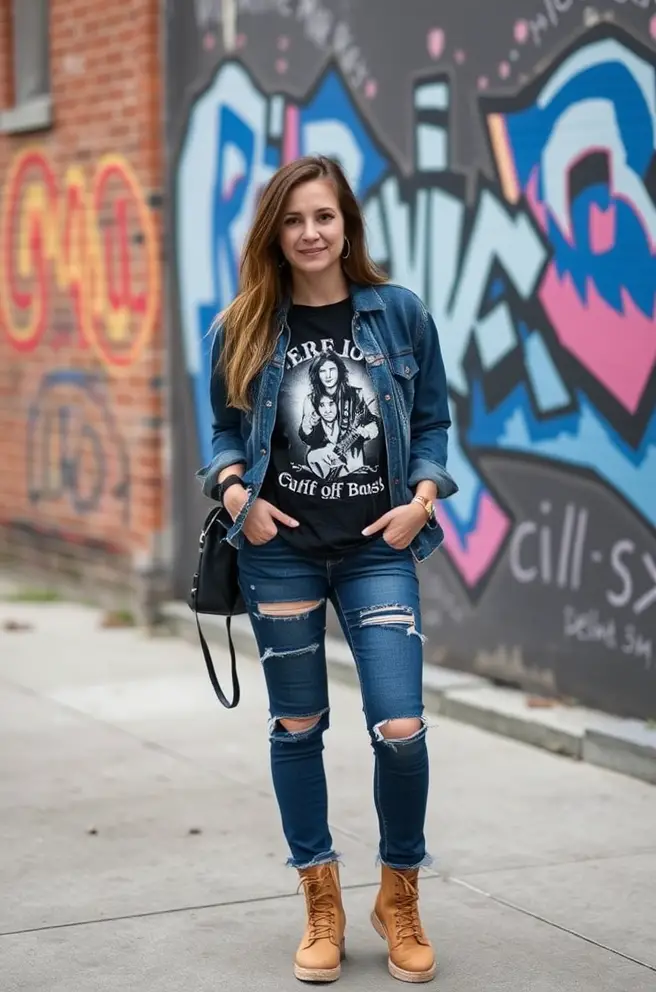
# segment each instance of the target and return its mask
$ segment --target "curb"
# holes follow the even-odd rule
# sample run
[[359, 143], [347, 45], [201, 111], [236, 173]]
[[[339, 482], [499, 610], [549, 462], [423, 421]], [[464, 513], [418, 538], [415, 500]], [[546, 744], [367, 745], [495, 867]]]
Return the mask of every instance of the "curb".
[[[656, 729], [650, 729], [642, 721], [618, 717], [581, 707], [557, 704], [535, 709], [529, 706], [530, 695], [522, 691], [494, 686], [489, 680], [429, 664], [424, 670], [424, 697], [427, 710], [554, 753], [608, 769], [656, 785]], [[160, 611], [161, 620], [173, 634], [198, 646], [198, 637], [194, 615], [183, 601], [162, 604]], [[350, 650], [342, 640], [326, 635], [326, 656], [330, 676], [338, 680], [357, 687], [358, 681]], [[232, 636], [237, 653], [254, 661], [258, 659], [258, 653], [248, 617], [241, 615], [232, 619]], [[226, 649], [228, 644], [224, 617], [203, 615], [201, 623], [207, 641]]]

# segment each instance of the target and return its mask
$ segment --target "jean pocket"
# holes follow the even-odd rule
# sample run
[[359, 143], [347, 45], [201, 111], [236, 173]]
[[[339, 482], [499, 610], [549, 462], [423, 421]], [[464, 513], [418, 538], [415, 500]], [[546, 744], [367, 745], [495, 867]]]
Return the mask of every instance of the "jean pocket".
[[395, 553], [399, 553], [406, 549], [397, 549], [387, 542], [383, 534], [381, 534], [378, 543], [380, 544], [382, 543], [383, 548], [387, 549], [391, 552]]
[[384, 554], [398, 558], [412, 556], [411, 546], [412, 542], [404, 548], [395, 548], [386, 541], [381, 534], [379, 541], [376, 543], [376, 547]]
[[257, 551], [269, 548], [281, 539], [279, 531], [271, 538], [263, 543], [255, 544], [249, 541], [244, 533], [244, 545], [248, 547], [251, 550]]

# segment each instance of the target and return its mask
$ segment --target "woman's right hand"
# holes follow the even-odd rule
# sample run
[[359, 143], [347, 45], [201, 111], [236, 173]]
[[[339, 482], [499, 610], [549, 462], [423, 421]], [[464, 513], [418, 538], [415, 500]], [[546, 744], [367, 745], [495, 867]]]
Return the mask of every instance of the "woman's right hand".
[[298, 526], [298, 521], [284, 513], [264, 499], [257, 498], [250, 507], [243, 526], [243, 532], [250, 543], [254, 545], [262, 545], [273, 539], [278, 533], [276, 521], [286, 526], [294, 528]]
[[[250, 508], [242, 528], [244, 535], [252, 545], [262, 545], [273, 539], [278, 533], [276, 521], [290, 527], [297, 527], [299, 522], [281, 511], [264, 499], [256, 498]], [[238, 516], [247, 500], [248, 496], [246, 489], [235, 485], [226, 492], [223, 503], [234, 521]]]

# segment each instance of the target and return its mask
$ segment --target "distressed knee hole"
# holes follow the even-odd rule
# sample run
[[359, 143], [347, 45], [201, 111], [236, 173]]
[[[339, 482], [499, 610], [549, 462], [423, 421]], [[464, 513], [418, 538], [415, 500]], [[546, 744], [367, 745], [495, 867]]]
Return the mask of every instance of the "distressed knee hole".
[[271, 740], [276, 740], [282, 742], [291, 742], [298, 741], [312, 734], [322, 732], [329, 726], [328, 707], [317, 714], [300, 717], [283, 717], [275, 716], [270, 719], [268, 725], [269, 736]]
[[397, 604], [390, 604], [370, 608], [360, 611], [358, 623], [361, 628], [376, 626], [405, 629], [408, 636], [418, 636], [423, 643], [426, 637], [417, 630], [415, 613], [412, 607], [408, 607]]
[[280, 718], [276, 723], [290, 733], [301, 733], [309, 731], [319, 723], [320, 716], [306, 718], [302, 719]]
[[404, 746], [418, 742], [424, 738], [427, 726], [426, 721], [423, 717], [409, 717], [407, 718], [398, 718], [382, 721], [374, 726], [373, 735], [376, 742], [385, 744], [396, 749], [399, 745]]
[[258, 603], [257, 609], [260, 616], [287, 619], [294, 619], [305, 615], [317, 609], [323, 604], [323, 600], [304, 601], [272, 603]]
[[419, 733], [423, 727], [422, 721], [418, 718], [401, 718], [388, 721], [378, 726], [381, 734], [385, 739], [392, 739], [397, 740], [409, 738]]

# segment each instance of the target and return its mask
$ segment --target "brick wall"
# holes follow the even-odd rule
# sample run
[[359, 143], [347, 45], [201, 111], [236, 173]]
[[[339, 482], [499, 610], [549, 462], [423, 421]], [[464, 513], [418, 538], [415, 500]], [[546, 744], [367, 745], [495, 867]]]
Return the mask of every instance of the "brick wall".
[[[161, 237], [162, 141], [159, 1], [150, 0], [50, 0], [50, 62], [53, 126], [27, 133], [0, 136], [0, 551], [15, 560], [83, 580], [93, 591], [114, 585], [121, 592], [131, 589], [134, 575], [149, 576], [159, 565], [166, 487], [162, 481], [162, 436], [165, 398], [161, 312]], [[4, 110], [13, 105], [11, 1], [0, 0], [0, 103]]]

